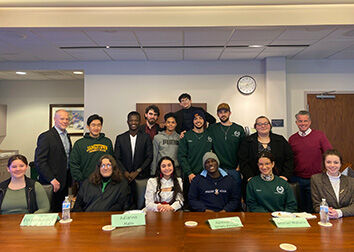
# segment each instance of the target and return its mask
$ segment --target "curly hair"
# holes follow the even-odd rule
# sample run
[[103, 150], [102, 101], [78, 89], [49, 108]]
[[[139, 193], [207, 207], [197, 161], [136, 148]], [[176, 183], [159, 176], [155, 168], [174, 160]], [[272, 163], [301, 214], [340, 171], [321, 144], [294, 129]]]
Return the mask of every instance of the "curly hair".
[[157, 185], [156, 190], [158, 198], [159, 199], [161, 199], [160, 192], [161, 194], [161, 179], [163, 176], [161, 172], [161, 164], [164, 160], [168, 160], [171, 161], [173, 168], [173, 173], [171, 174], [171, 178], [173, 181], [173, 189], [172, 187], [173, 192], [173, 196], [170, 202], [168, 202], [168, 204], [172, 204], [175, 201], [178, 194], [179, 193], [183, 194], [182, 193], [182, 189], [179, 184], [175, 170], [175, 167], [174, 160], [168, 156], [163, 156], [159, 161], [157, 166], [156, 173]]
[[90, 175], [89, 180], [92, 184], [99, 185], [103, 182], [102, 181], [103, 178], [100, 172], [100, 169], [102, 162], [103, 159], [108, 159], [110, 162], [112, 166], [112, 171], [111, 182], [114, 184], [116, 184], [120, 182], [122, 178], [122, 176], [117, 164], [113, 156], [109, 155], [104, 155], [98, 160], [95, 171]]

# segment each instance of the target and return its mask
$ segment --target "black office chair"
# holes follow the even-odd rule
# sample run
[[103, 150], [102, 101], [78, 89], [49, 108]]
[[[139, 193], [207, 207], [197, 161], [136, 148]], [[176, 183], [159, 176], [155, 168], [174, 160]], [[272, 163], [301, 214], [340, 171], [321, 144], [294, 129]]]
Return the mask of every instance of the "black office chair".
[[137, 205], [137, 209], [143, 209], [145, 206], [145, 195], [146, 187], [148, 179], [137, 179], [135, 180], [136, 184], [136, 193]]
[[[297, 202], [297, 205], [299, 205], [300, 197], [300, 191], [298, 182], [294, 182], [296, 183], [289, 183], [290, 186], [293, 191], [295, 198]], [[298, 208], [297, 211], [299, 210]]]

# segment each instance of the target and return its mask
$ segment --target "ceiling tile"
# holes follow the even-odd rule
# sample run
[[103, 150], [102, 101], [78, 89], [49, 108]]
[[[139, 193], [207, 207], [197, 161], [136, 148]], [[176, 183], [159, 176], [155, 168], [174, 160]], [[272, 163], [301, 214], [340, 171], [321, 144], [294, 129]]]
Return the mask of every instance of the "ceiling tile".
[[227, 42], [232, 33], [233, 29], [229, 28], [192, 28], [188, 29], [184, 29], [184, 45], [189, 46], [198, 46], [198, 45], [202, 46], [219, 45], [224, 46]]
[[187, 60], [218, 60], [219, 57], [223, 49], [223, 48], [191, 48], [187, 49], [184, 49], [184, 59]]
[[111, 48], [109, 49], [105, 49], [105, 52], [114, 60], [146, 60], [146, 57], [142, 50], [143, 49], [123, 49]]
[[98, 61], [111, 60], [104, 51], [103, 49], [63, 49], [63, 51], [64, 51], [76, 59], [80, 61], [87, 61], [91, 60], [94, 61]]
[[108, 29], [92, 30], [85, 30], [85, 32], [91, 39], [91, 40], [96, 42], [96, 44], [103, 46], [107, 45], [114, 46], [137, 46], [138, 44], [133, 32], [131, 31], [127, 31], [116, 29], [110, 29], [106, 28]]
[[135, 31], [135, 33], [138, 39], [142, 46], [181, 46], [183, 42], [182, 40], [183, 36], [183, 35], [181, 30], [177, 30], [171, 29], [172, 30], [163, 29], [161, 30], [141, 30]]
[[275, 39], [283, 32], [285, 31], [285, 28], [273, 27], [246, 27], [244, 28], [236, 28], [236, 30], [233, 35], [229, 43], [229, 45], [245, 45], [256, 44], [265, 45], [269, 44]]
[[222, 60], [239, 59], [253, 59], [257, 57], [257, 55], [265, 48], [226, 48], [221, 57]]
[[145, 49], [146, 55], [147, 53], [148, 60], [183, 60], [183, 49]]

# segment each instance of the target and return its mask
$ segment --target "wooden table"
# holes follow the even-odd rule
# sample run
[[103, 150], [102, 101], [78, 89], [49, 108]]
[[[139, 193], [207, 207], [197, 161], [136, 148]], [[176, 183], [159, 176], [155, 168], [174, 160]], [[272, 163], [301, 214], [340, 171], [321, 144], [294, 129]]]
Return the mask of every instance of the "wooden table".
[[[189, 251], [281, 251], [279, 244], [284, 242], [291, 243], [297, 246], [299, 251], [354, 251], [354, 216], [338, 220], [331, 220], [333, 227], [329, 228], [321, 227], [317, 224], [318, 219], [309, 221], [311, 228], [278, 229], [270, 221], [270, 214], [252, 213], [193, 213], [189, 212], [165, 213], [148, 213], [146, 220], [147, 226], [121, 228], [108, 232], [101, 229], [105, 225], [110, 224], [111, 213], [72, 213], [73, 222], [69, 224], [56, 223], [54, 227], [19, 227], [23, 215], [6, 215], [0, 216], [0, 247], [2, 251], [83, 251]], [[245, 227], [219, 230], [211, 230], [206, 221], [212, 218], [218, 218], [238, 215]], [[190, 228], [184, 226], [184, 221], [193, 220], [199, 223], [198, 227]]]

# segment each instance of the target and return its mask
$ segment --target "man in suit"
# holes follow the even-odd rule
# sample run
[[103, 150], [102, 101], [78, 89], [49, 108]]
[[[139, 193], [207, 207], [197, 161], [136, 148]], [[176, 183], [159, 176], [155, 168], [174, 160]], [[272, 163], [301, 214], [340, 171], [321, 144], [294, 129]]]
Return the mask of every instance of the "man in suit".
[[152, 142], [148, 134], [143, 132], [139, 131], [140, 119], [140, 115], [137, 111], [133, 111], [128, 114], [127, 121], [129, 130], [124, 133], [117, 136], [116, 139], [114, 151], [116, 160], [124, 175], [127, 179], [130, 184], [135, 204], [137, 200], [137, 190], [135, 180], [136, 179], [140, 180], [149, 178], [150, 172], [150, 166], [153, 157], [153, 153]]
[[66, 195], [68, 195], [68, 188], [71, 182], [71, 178], [69, 168], [69, 157], [72, 145], [66, 130], [69, 124], [69, 116], [67, 111], [63, 110], [59, 110], [55, 112], [54, 120], [55, 126], [49, 130], [39, 135], [35, 152], [35, 166], [39, 175], [39, 182], [43, 184], [50, 184], [53, 186], [52, 209], [55, 213], [61, 211], [61, 205]]

